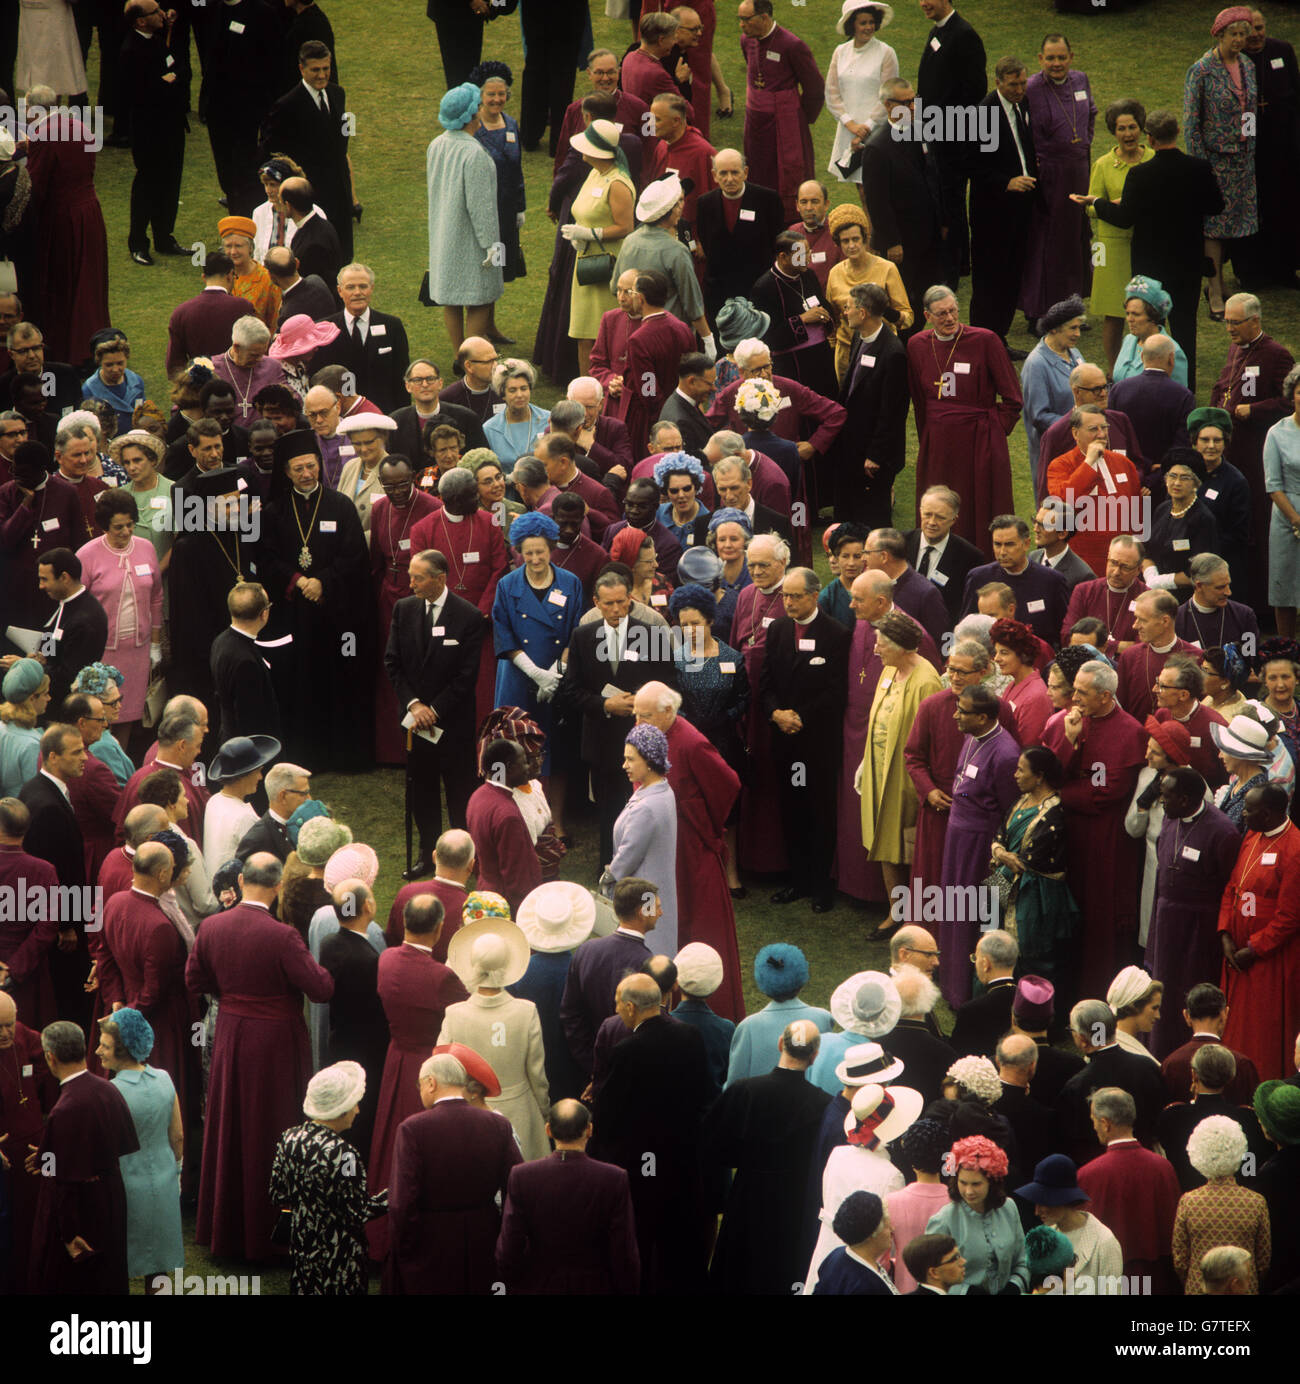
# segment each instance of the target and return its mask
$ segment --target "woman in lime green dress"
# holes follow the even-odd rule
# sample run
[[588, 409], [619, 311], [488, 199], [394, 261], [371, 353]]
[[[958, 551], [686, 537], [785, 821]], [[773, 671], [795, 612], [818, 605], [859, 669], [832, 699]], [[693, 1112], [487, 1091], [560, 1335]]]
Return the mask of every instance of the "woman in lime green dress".
[[626, 157], [618, 142], [623, 127], [609, 120], [593, 120], [587, 128], [569, 139], [591, 171], [572, 205], [573, 222], [562, 227], [561, 232], [577, 252], [571, 295], [569, 335], [577, 344], [581, 374], [587, 375], [591, 350], [604, 312], [619, 306], [609, 287], [611, 265], [590, 284], [580, 283], [577, 270], [585, 258], [618, 254], [618, 243], [634, 229], [635, 186], [629, 174]]
[[[1104, 316], [1102, 340], [1110, 374], [1120, 349], [1124, 332], [1125, 287], [1130, 277], [1131, 228], [1121, 228], [1099, 220], [1090, 206], [1089, 213], [1101, 251], [1099, 257], [1095, 251], [1091, 301], [1091, 312]], [[1089, 196], [1119, 202], [1129, 169], [1152, 158], [1155, 152], [1143, 140], [1146, 116], [1144, 106], [1136, 100], [1126, 99], [1112, 103], [1105, 112], [1106, 125], [1118, 142], [1117, 146], [1097, 159], [1093, 166], [1089, 188]]]

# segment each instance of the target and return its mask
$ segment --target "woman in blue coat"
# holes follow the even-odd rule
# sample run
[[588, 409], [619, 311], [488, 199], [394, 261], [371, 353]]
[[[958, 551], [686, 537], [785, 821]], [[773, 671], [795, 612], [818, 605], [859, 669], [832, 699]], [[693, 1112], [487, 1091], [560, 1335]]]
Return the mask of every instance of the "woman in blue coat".
[[550, 773], [551, 701], [561, 682], [557, 661], [575, 633], [585, 604], [580, 578], [552, 564], [549, 558], [560, 531], [551, 517], [535, 512], [519, 516], [510, 527], [509, 539], [524, 563], [499, 581], [492, 608], [494, 647], [498, 660], [495, 694], [495, 706], [517, 706], [533, 717], [548, 737], [541, 770], [544, 778]]
[[1039, 322], [1043, 337], [1024, 362], [1021, 372], [1021, 388], [1023, 400], [1023, 418], [1030, 458], [1037, 461], [1042, 436], [1049, 426], [1074, 406], [1074, 399], [1069, 377], [1075, 366], [1083, 362], [1083, 357], [1076, 344], [1081, 332], [1086, 310], [1082, 300], [1076, 296], [1052, 305]]

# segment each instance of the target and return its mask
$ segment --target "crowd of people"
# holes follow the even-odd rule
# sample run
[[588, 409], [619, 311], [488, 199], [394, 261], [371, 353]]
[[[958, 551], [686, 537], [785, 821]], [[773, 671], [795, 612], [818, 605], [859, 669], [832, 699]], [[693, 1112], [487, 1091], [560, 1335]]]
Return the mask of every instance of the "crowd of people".
[[[0, 426], [0, 1283], [8, 1293], [154, 1293], [183, 1262], [182, 1205], [214, 1258], [264, 1263], [288, 1249], [294, 1294], [417, 1293], [1260, 1293], [1300, 1282], [1300, 813], [1300, 644], [1300, 367], [1265, 330], [1261, 292], [1298, 285], [1294, 161], [1300, 68], [1257, 10], [1220, 11], [1178, 115], [1123, 98], [1103, 113], [1116, 145], [1095, 160], [1092, 90], [1064, 33], [1043, 37], [1035, 76], [1013, 55], [995, 61], [949, 0], [919, 0], [931, 27], [913, 79], [882, 39], [892, 6], [845, 0], [827, 73], [765, 0], [738, 4], [746, 76], [743, 150], [710, 144], [710, 106], [733, 113], [714, 53], [714, 6], [636, 6], [632, 48], [589, 52], [590, 95], [571, 100], [583, 5], [525, 0], [521, 121], [507, 112], [514, 74], [481, 53], [488, 1], [431, 3], [448, 82], [430, 149], [427, 304], [441, 307], [455, 363], [421, 356], [352, 242], [356, 203], [329, 23], [310, 0], [292, 0], [285, 34], [258, 0], [234, 0], [204, 28], [204, 109], [226, 210], [198, 292], [169, 316], [166, 400], [134, 369], [90, 251], [73, 313], [33, 259], [0, 307], [8, 351]], [[136, 154], [129, 251], [140, 268], [172, 250], [181, 156], [157, 116], [188, 101], [188, 32], [152, 0], [130, 0], [115, 128]], [[763, 881], [777, 909], [864, 909], [827, 1010], [803, 1001], [811, 970], [800, 948], [767, 936], [751, 965], [766, 1006], [746, 1015], [736, 910]], [[313, 774], [405, 768], [407, 860], [388, 918], [377, 917], [377, 879], [399, 872], [315, 795]], [[555, 243], [532, 361], [511, 356], [494, 307], [525, 269], [523, 160], [549, 134]], [[1222, 373], [1198, 390], [1195, 344], [1203, 298], [1232, 341]], [[810, 133], [824, 104], [837, 121], [827, 173], [859, 191], [832, 208]], [[1008, 436], [1024, 422], [1035, 515], [1016, 514]], [[992, 138], [956, 140], [926, 119], [961, 109]], [[567, 857], [585, 829], [599, 850], [584, 880]], [[1017, 309], [1039, 342], [1028, 354], [1007, 345]], [[564, 393], [549, 409], [533, 398], [543, 373]], [[1103, 363], [1085, 358], [1090, 297]], [[889, 969], [863, 969], [868, 944], [889, 948]], [[909, 470], [916, 513], [894, 501]]]

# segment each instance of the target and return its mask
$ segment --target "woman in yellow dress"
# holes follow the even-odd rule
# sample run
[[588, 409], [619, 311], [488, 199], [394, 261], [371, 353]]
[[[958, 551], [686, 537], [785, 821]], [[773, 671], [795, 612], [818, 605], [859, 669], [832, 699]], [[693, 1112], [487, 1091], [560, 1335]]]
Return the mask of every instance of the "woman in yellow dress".
[[[1103, 317], [1102, 344], [1107, 360], [1107, 373], [1111, 374], [1122, 343], [1125, 324], [1125, 288], [1130, 278], [1132, 228], [1119, 227], [1099, 220], [1090, 205], [1088, 211], [1101, 252], [1095, 253], [1090, 310]], [[1088, 192], [1090, 196], [1120, 202], [1129, 169], [1154, 157], [1154, 152], [1144, 140], [1146, 113], [1142, 103], [1130, 98], [1112, 102], [1105, 112], [1105, 124], [1117, 141], [1117, 145], [1094, 162]]]
[[583, 260], [594, 256], [618, 256], [618, 243], [634, 229], [635, 186], [628, 172], [627, 159], [618, 142], [623, 126], [608, 120], [593, 120], [584, 130], [570, 137], [570, 145], [579, 151], [591, 171], [572, 205], [573, 222], [562, 226], [561, 232], [577, 251], [571, 295], [569, 336], [576, 341], [581, 375], [587, 375], [591, 351], [604, 312], [619, 306], [609, 287], [613, 260], [593, 283], [581, 284], [578, 272]]
[[888, 292], [891, 306], [899, 315], [894, 327], [905, 330], [912, 324], [914, 317], [897, 266], [887, 258], [875, 255], [870, 249], [871, 225], [863, 208], [843, 203], [832, 210], [827, 221], [828, 230], [845, 258], [831, 268], [827, 282], [827, 295], [838, 311], [838, 325], [835, 337], [835, 365], [838, 378], [842, 380], [847, 368], [853, 333], [844, 315], [850, 302], [849, 291], [856, 285], [868, 282], [878, 284]]
[[233, 261], [235, 278], [232, 293], [250, 302], [256, 314], [273, 333], [277, 327], [282, 291], [272, 283], [268, 270], [253, 258], [253, 250], [257, 233], [256, 223], [249, 217], [227, 216], [220, 221], [217, 229], [222, 242], [222, 249]]

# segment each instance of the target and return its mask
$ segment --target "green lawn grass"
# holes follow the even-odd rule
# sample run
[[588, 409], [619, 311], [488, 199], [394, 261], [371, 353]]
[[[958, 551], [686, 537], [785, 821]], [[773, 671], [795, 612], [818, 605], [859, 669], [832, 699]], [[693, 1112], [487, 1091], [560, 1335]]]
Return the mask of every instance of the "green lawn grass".
[[[431, 355], [449, 375], [450, 354], [439, 311], [419, 308], [415, 296], [427, 258], [424, 152], [439, 129], [435, 116], [444, 85], [435, 34], [419, 3], [324, 0], [336, 37], [356, 129], [352, 150], [358, 193], [366, 209], [355, 252], [377, 272], [376, 308], [403, 316], [414, 353]], [[1016, 53], [1034, 69], [1042, 34], [1063, 28], [1075, 47], [1076, 65], [1089, 74], [1099, 109], [1121, 97], [1139, 97], [1149, 109], [1180, 109], [1185, 68], [1209, 47], [1208, 26], [1214, 7], [1187, 0], [1155, 0], [1130, 13], [1077, 18], [1056, 16], [1047, 0], [973, 0], [961, 9], [982, 34], [991, 67], [1005, 53]], [[199, 289], [198, 272], [185, 261], [160, 258], [152, 269], [133, 266], [126, 251], [127, 204], [132, 171], [129, 151], [106, 149], [98, 158], [97, 181], [109, 233], [111, 316], [133, 341], [132, 366], [143, 374], [152, 397], [161, 401], [167, 317], [176, 303]], [[768, 903], [769, 888], [751, 880], [750, 897], [736, 908], [747, 1005], [763, 1002], [752, 984], [752, 956], [765, 941], [793, 941], [809, 955], [812, 977], [804, 997], [824, 1006], [836, 984], [855, 970], [887, 965], [885, 947], [866, 941], [866, 930], [880, 914], [841, 906], [815, 917], [804, 902], [780, 909]], [[402, 774], [382, 768], [362, 777], [317, 777], [315, 791], [380, 854], [379, 902], [382, 917], [402, 881]], [[510, 285], [498, 308], [498, 326], [519, 341], [513, 352], [529, 358], [555, 230], [544, 214], [552, 167], [544, 152], [524, 156], [529, 212], [522, 239], [530, 275]], [[214, 244], [221, 214], [206, 130], [192, 117], [177, 234], [184, 243]], [[823, 68], [838, 41], [839, 0], [778, 0], [777, 18], [807, 39]], [[714, 146], [742, 141], [744, 75], [731, 0], [720, 0], [716, 50], [736, 99], [737, 117], [712, 125]], [[881, 36], [898, 51], [902, 73], [912, 75], [929, 26], [912, 0], [898, 0], [895, 21]], [[1227, 355], [1226, 333], [1202, 312], [1198, 341], [1202, 399]], [[523, 58], [517, 22], [510, 17], [490, 25], [484, 56], [505, 60], [520, 79]], [[1296, 342], [1300, 302], [1281, 292], [1265, 295], [1265, 328], [1286, 341]], [[564, 875], [590, 884], [599, 872], [593, 821], [588, 821]], [[1033, 509], [1023, 430], [1010, 438], [1018, 511], [1028, 518]], [[631, 33], [626, 22], [608, 20], [598, 0], [592, 5], [596, 43], [622, 51]], [[832, 118], [824, 112], [814, 129], [817, 168], [825, 168], [833, 132]], [[905, 471], [896, 490], [896, 517], [905, 527], [912, 522], [912, 475]], [[1275, 6], [1268, 7], [1274, 33], [1294, 40], [1295, 24]], [[1100, 325], [1079, 343], [1086, 357], [1101, 360]], [[190, 1245], [190, 1272], [217, 1271], [204, 1252]], [[287, 1273], [263, 1274], [263, 1291], [287, 1291]], [[548, 405], [560, 392], [550, 381], [538, 390], [537, 401]], [[1026, 348], [1033, 344], [1019, 320], [1011, 342]], [[1110, 146], [1100, 119], [1094, 158]], [[833, 201], [851, 200], [855, 194], [832, 183]]]

